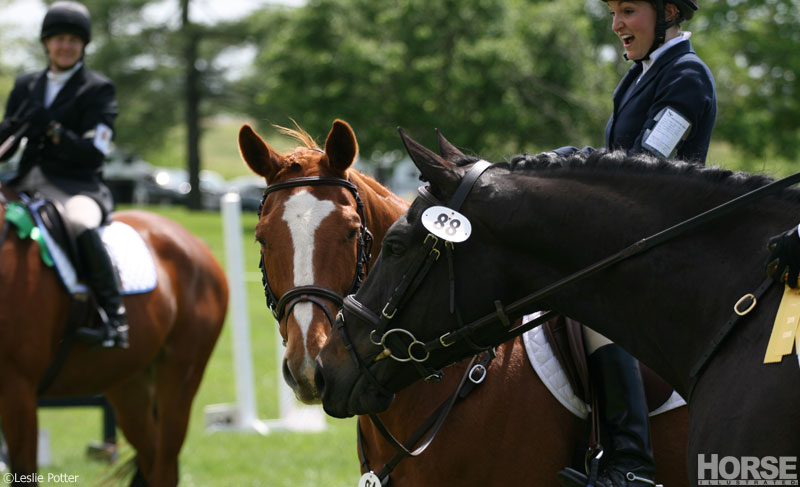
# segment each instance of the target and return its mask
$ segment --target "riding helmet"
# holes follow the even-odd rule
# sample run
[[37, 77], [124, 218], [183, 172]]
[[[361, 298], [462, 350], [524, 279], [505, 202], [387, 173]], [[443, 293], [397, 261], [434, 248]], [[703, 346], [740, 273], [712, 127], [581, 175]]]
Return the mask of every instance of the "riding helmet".
[[[665, 3], [674, 3], [680, 11], [682, 20], [690, 20], [698, 9], [697, 0], [647, 0], [656, 5], [657, 10], [661, 10], [663, 13], [663, 7]], [[607, 3], [609, 0], [601, 0]]]
[[84, 5], [74, 1], [68, 0], [62, 0], [54, 3], [50, 6], [43, 20], [40, 37], [42, 41], [53, 35], [64, 33], [70, 33], [76, 35], [82, 39], [86, 45], [91, 41], [91, 19], [89, 11]]

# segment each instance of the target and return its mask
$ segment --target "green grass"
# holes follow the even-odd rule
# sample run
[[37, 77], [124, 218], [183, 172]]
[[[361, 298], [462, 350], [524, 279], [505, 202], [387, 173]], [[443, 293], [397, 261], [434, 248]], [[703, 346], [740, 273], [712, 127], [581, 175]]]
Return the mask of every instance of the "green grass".
[[[356, 452], [355, 419], [339, 420], [327, 418], [328, 430], [321, 433], [272, 433], [266, 436], [254, 434], [226, 432], [206, 433], [204, 422], [204, 409], [208, 404], [235, 403], [235, 391], [230, 320], [228, 320], [209, 363], [193, 407], [189, 431], [180, 458], [180, 485], [191, 487], [243, 486], [292, 487], [310, 486], [342, 487], [356, 485], [360, 474]], [[79, 408], [55, 409], [44, 408], [39, 411], [40, 425], [49, 432], [53, 465], [40, 473], [78, 475], [78, 483], [60, 483], [44, 481], [41, 485], [91, 486], [100, 484], [114, 470], [108, 464], [88, 459], [86, 455], [86, 445], [101, 438], [101, 415], [100, 410]], [[274, 321], [266, 307], [257, 266], [257, 247], [252, 236], [257, 217], [247, 212], [243, 217], [242, 231], [245, 250], [248, 302], [258, 417], [262, 419], [273, 419], [278, 417], [276, 331]], [[224, 265], [223, 237], [219, 212], [190, 212], [181, 208], [159, 208], [148, 208], [179, 222], [204, 240]], [[133, 453], [131, 447], [123, 444], [120, 456], [127, 457]], [[128, 485], [118, 479], [113, 479], [106, 485]]]

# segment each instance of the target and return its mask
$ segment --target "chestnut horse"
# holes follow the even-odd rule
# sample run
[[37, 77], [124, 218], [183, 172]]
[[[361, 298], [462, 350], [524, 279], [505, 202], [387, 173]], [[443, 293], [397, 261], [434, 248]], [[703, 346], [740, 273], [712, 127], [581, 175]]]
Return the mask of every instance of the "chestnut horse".
[[[350, 126], [337, 119], [327, 137], [323, 152], [301, 130], [292, 132], [306, 146], [282, 156], [263, 141], [249, 126], [243, 126], [238, 136], [241, 155], [253, 172], [265, 177], [268, 186], [255, 233], [265, 265], [268, 301], [279, 319], [280, 332], [286, 344], [283, 373], [298, 398], [305, 403], [318, 403], [320, 395], [314, 383], [314, 360], [331, 333], [331, 321], [341, 304], [341, 296], [355, 291], [359, 273], [359, 238], [367, 230], [373, 233], [375, 249], [368, 265], [373, 265], [388, 228], [409, 206], [381, 185], [351, 167], [357, 154], [357, 141]], [[456, 403], [433, 442], [420, 456], [400, 462], [391, 474], [392, 486], [448, 485], [471, 486], [531, 485], [540, 486], [556, 485], [556, 471], [573, 463], [573, 453], [581, 453], [584, 437], [584, 421], [573, 415], [554, 398], [529, 365], [521, 338], [497, 347], [497, 356], [489, 365], [486, 378], [466, 399]], [[464, 361], [450, 368], [438, 385], [418, 380], [397, 394], [393, 404], [377, 416], [400, 441], [405, 441], [456, 388], [468, 364]], [[680, 486], [686, 477], [684, 454], [688, 422], [685, 406], [652, 418], [652, 428], [661, 481]], [[362, 471], [379, 471], [397, 452], [366, 414], [358, 419], [363, 434]], [[354, 194], [364, 205], [362, 220]], [[356, 193], [340, 181], [351, 181]], [[454, 150], [445, 144], [443, 152]]]
[[[548, 154], [511, 160], [517, 164], [486, 164], [464, 156], [443, 158], [402, 134], [413, 161], [431, 184], [386, 234], [380, 258], [356, 296], [346, 299], [336, 330], [318, 356], [317, 384], [327, 413], [337, 416], [375, 412], [391, 406], [391, 392], [412, 384], [419, 376], [416, 370], [391, 358], [406, 358], [412, 351], [419, 367], [440, 367], [473, 353], [461, 336], [488, 346], [509, 336], [507, 320], [533, 309], [554, 309], [597, 329], [647, 363], [688, 399], [691, 419], [688, 453], [690, 475], [669, 485], [702, 484], [718, 475], [750, 475], [743, 479], [757, 479], [764, 458], [789, 463], [789, 475], [800, 451], [800, 375], [794, 355], [775, 365], [762, 363], [782, 291], [763, 276], [769, 237], [796, 225], [800, 209], [800, 195], [795, 189], [755, 202], [700, 225], [692, 221], [692, 229], [668, 241], [663, 230], [768, 183], [767, 177], [737, 175], [719, 169], [615, 153], [601, 152], [564, 159]], [[443, 200], [461, 213], [447, 218], [471, 222], [471, 234], [460, 243], [444, 246], [433, 235], [442, 233], [433, 223], [425, 224], [420, 215]], [[734, 305], [744, 293], [752, 293], [762, 280], [768, 290], [751, 313], [737, 320], [732, 318]], [[453, 317], [448, 291], [454, 276], [462, 325]], [[756, 472], [735, 472], [721, 460], [755, 463]], [[383, 340], [387, 336], [403, 336], [414, 341], [407, 351]], [[738, 323], [724, 341], [717, 340], [725, 323]], [[661, 243], [645, 253], [635, 253], [647, 241]], [[435, 259], [437, 250], [443, 257], [414, 275], [420, 264]], [[507, 410], [522, 406], [507, 396]], [[433, 214], [450, 215], [449, 210], [433, 209]]]
[[[114, 409], [118, 425], [136, 452], [137, 471], [130, 485], [175, 486], [178, 482], [178, 456], [186, 434], [192, 401], [201, 381], [205, 367], [223, 325], [227, 308], [228, 292], [227, 282], [222, 268], [206, 245], [177, 223], [157, 215], [141, 211], [126, 211], [113, 214], [113, 219], [128, 224], [140, 234], [152, 254], [156, 269], [157, 284], [153, 292], [124, 296], [130, 328], [130, 345], [128, 349], [107, 349], [88, 346], [76, 340], [60, 369], [41, 397], [105, 394]], [[19, 480], [36, 472], [37, 444], [37, 388], [54, 360], [67, 330], [70, 298], [52, 267], [43, 265], [38, 244], [29, 239], [21, 240], [12, 227], [0, 245], [0, 392], [0, 417], [8, 448], [11, 470]], [[0, 213], [0, 225], [7, 229], [4, 201]], [[10, 190], [0, 188], [9, 199], [15, 198]]]

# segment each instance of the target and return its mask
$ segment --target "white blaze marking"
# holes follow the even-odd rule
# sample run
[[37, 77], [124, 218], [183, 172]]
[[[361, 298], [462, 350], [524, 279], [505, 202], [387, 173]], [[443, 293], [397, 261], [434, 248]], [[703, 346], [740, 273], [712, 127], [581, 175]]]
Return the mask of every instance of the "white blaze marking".
[[[289, 198], [286, 203], [282, 219], [287, 222], [294, 247], [293, 265], [294, 287], [314, 284], [313, 257], [314, 253], [315, 233], [321, 222], [335, 209], [335, 205], [329, 200], [319, 200], [304, 189]], [[293, 309], [293, 313], [300, 327], [303, 337], [303, 342], [305, 344], [313, 313], [312, 303], [304, 302], [296, 305]], [[306, 361], [311, 359], [308, 355], [307, 347], [305, 347]]]

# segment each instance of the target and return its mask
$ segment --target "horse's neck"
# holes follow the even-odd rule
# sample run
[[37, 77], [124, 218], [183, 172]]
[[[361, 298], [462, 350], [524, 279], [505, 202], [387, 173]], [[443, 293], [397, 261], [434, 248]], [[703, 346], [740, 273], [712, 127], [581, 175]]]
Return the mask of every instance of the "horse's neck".
[[[678, 382], [730, 314], [731, 307], [742, 294], [753, 291], [764, 278], [765, 248], [768, 238], [791, 225], [800, 213], [798, 205], [774, 201], [769, 205], [751, 206], [714, 221], [588, 278], [554, 297], [552, 304], [555, 309], [593, 327], [641, 357], [668, 380]], [[742, 192], [700, 181], [687, 181], [654, 175], [644, 188], [641, 177], [626, 178], [619, 175], [607, 181], [595, 177], [523, 179], [516, 203], [509, 197], [502, 203], [505, 208], [523, 208], [510, 226], [502, 218], [492, 227], [491, 215], [483, 215], [495, 237], [502, 234], [508, 247], [515, 247], [526, 256], [527, 262], [509, 262], [509, 272], [527, 294], [587, 267], [641, 240], [733, 198]], [[680, 350], [684, 357], [666, 356], [669, 350]]]
[[375, 246], [379, 246], [389, 226], [407, 210], [409, 204], [373, 179], [355, 170], [350, 170], [349, 177], [357, 186], [360, 197], [363, 202], [367, 226], [375, 238]]

